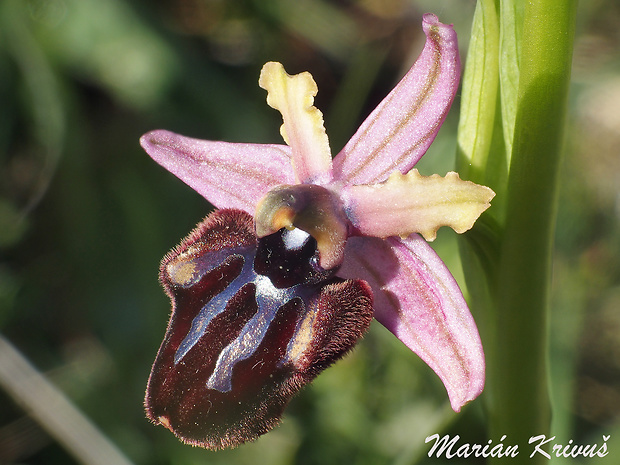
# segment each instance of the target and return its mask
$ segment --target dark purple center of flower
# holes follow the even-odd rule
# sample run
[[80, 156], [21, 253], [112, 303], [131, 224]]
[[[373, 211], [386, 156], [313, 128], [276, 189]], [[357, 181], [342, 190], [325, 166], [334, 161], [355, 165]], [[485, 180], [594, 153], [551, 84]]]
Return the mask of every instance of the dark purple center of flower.
[[269, 278], [276, 288], [289, 288], [298, 284], [316, 284], [331, 278], [338, 269], [325, 270], [319, 266], [319, 254], [316, 241], [312, 236], [298, 228], [290, 230], [284, 228], [275, 233], [258, 240], [258, 245], [254, 262], [254, 268], [256, 272]]
[[[261, 343], [280, 308], [291, 301], [297, 301], [296, 305], [308, 306], [309, 301], [328, 280], [332, 279], [337, 269], [325, 270], [320, 268], [316, 242], [310, 235], [298, 229], [288, 230], [284, 228], [273, 234], [259, 239], [256, 246], [239, 247], [211, 252], [192, 259], [189, 265], [193, 267], [192, 278], [182, 284], [182, 288], [199, 287], [199, 281], [212, 279], [213, 275], [220, 275], [217, 279], [228, 283], [221, 292], [209, 299], [194, 318], [187, 334], [174, 354], [174, 363], [178, 365], [207, 332], [213, 319], [227, 310], [231, 299], [242, 291], [253, 293], [258, 309], [245, 324], [239, 333], [219, 354], [213, 371], [207, 381], [208, 388], [224, 392], [232, 390], [232, 375], [235, 364], [252, 356]], [[290, 347], [282, 362], [289, 361]]]

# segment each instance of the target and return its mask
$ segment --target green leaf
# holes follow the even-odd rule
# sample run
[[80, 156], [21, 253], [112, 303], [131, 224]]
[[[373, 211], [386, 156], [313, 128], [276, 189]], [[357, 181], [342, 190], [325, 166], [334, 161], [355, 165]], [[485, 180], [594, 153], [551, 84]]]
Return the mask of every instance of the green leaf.
[[499, 68], [502, 122], [507, 165], [509, 165], [511, 156], [517, 105], [521, 51], [521, 45], [524, 11], [524, 2], [520, 0], [502, 0], [500, 8], [500, 43]]
[[468, 179], [483, 184], [494, 130], [499, 70], [499, 22], [497, 10], [494, 0], [482, 0], [477, 3], [472, 28], [472, 32], [466, 64], [462, 87], [461, 110], [457, 141], [458, 145], [457, 167], [464, 179]]

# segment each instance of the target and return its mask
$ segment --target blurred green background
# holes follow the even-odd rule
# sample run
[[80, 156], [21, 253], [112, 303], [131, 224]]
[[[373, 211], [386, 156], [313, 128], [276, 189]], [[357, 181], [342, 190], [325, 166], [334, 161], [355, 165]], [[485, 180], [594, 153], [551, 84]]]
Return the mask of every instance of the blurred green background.
[[[218, 454], [182, 445], [165, 428], [152, 426], [144, 417], [142, 403], [145, 384], [168, 319], [170, 304], [157, 283], [158, 262], [211, 208], [201, 197], [149, 159], [137, 143], [141, 134], [160, 127], [203, 139], [279, 143], [280, 115], [265, 104], [265, 92], [256, 85], [263, 62], [280, 60], [290, 74], [310, 70], [318, 84], [317, 106], [324, 112], [333, 152], [337, 153], [358, 125], [414, 61], [423, 46], [421, 15], [432, 10], [444, 22], [456, 24], [464, 59], [475, 1], [471, 0], [233, 0], [0, 0], [0, 334], [64, 393], [134, 464], [401, 464], [442, 462], [427, 457], [426, 437], [434, 433], [460, 434], [463, 442], [487, 443], [483, 397], [457, 415], [451, 412], [443, 386], [431, 370], [377, 323], [349, 357], [324, 373], [290, 404], [281, 426], [252, 444]], [[615, 0], [581, 1], [574, 63], [566, 157], [563, 169], [553, 284], [550, 355], [554, 432], [560, 442], [599, 443], [608, 434], [610, 455], [596, 463], [616, 463], [620, 454], [620, 68], [620, 4]], [[0, 388], [0, 464], [71, 464], [79, 462], [10, 395]], [[453, 169], [459, 98], [431, 150], [418, 166], [424, 175]], [[435, 246], [462, 283], [455, 235], [442, 229]]]

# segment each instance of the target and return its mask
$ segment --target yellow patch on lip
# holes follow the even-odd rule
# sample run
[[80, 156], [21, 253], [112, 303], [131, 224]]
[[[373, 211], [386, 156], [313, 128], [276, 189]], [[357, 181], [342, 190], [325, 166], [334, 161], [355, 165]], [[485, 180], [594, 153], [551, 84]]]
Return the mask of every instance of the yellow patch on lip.
[[157, 421], [162, 425], [171, 431], [173, 431], [173, 429], [170, 421], [168, 417], [162, 415], [157, 418]]
[[301, 359], [305, 353], [313, 339], [314, 335], [314, 322], [316, 315], [316, 309], [313, 311], [308, 311], [294, 337], [289, 344], [287, 354], [288, 359], [299, 369], [303, 369], [303, 362]]
[[190, 260], [181, 260], [172, 261], [167, 265], [166, 270], [170, 279], [174, 284], [181, 285], [187, 285], [193, 282], [194, 278], [195, 278], [196, 266], [194, 262]]

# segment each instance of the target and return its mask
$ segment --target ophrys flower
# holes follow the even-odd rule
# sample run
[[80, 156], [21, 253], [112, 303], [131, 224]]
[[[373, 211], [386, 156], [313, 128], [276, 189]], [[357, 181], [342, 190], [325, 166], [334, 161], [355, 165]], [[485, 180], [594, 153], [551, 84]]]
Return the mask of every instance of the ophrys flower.
[[160, 278], [173, 303], [173, 313], [149, 381], [145, 403], [151, 419], [166, 426], [187, 442], [210, 448], [233, 446], [267, 432], [278, 420], [290, 397], [331, 363], [348, 351], [364, 333], [373, 315], [426, 362], [442, 378], [455, 412], [481, 392], [484, 384], [484, 357], [476, 326], [454, 278], [424, 239], [433, 240], [439, 227], [448, 225], [460, 233], [469, 230], [495, 194], [490, 189], [460, 179], [457, 174], [422, 176], [413, 168], [435, 137], [449, 109], [458, 86], [461, 71], [455, 32], [429, 13], [422, 22], [427, 41], [420, 58], [333, 160], [320, 111], [312, 105], [318, 88], [308, 72], [290, 77], [279, 63], [266, 63], [258, 83], [268, 91], [267, 103], [283, 114], [281, 133], [287, 145], [243, 144], [197, 140], [160, 130], [146, 134], [140, 141], [148, 154], [222, 210], [208, 218], [162, 261]]

